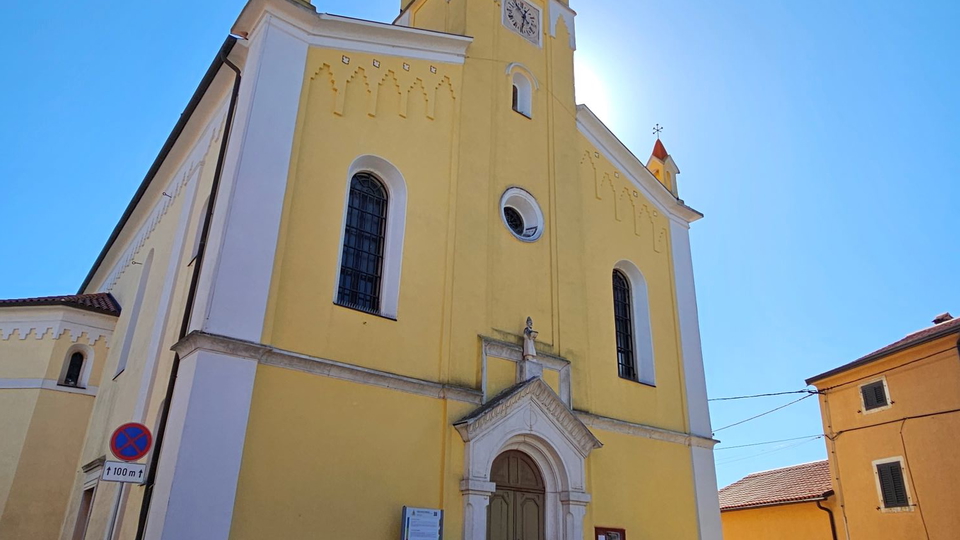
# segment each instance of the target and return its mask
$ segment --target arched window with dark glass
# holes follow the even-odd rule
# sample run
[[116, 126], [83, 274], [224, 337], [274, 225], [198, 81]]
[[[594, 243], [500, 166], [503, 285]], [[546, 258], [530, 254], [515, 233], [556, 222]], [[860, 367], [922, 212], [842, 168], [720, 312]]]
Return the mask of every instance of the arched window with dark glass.
[[629, 282], [625, 275], [618, 270], [613, 270], [613, 287], [616, 340], [619, 376], [631, 380], [637, 380], [637, 374], [634, 344], [634, 328], [631, 291]]
[[337, 304], [351, 308], [374, 313], [380, 313], [380, 306], [388, 197], [386, 189], [381, 181], [369, 173], [357, 173], [351, 181], [342, 252]]
[[76, 387], [79, 386], [83, 365], [85, 359], [83, 354], [80, 352], [76, 352], [71, 355], [63, 381], [63, 385]]

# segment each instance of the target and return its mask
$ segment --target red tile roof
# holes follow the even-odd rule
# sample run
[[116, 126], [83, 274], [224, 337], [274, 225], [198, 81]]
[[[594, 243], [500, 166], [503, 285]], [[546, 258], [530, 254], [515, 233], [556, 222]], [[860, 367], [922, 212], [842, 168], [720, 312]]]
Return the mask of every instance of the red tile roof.
[[719, 494], [721, 510], [732, 510], [824, 499], [833, 491], [831, 481], [828, 460], [819, 461], [751, 474], [737, 482], [720, 490]]
[[960, 318], [955, 318], [923, 329], [912, 333], [899, 340], [862, 357], [854, 361], [813, 377], [805, 381], [809, 384], [871, 362], [898, 351], [944, 336], [955, 333], [960, 333]]
[[665, 148], [660, 139], [657, 139], [653, 151], [652, 155], [662, 161], [666, 160], [669, 155]]
[[64, 306], [118, 316], [121, 310], [120, 306], [114, 297], [109, 293], [96, 293], [94, 294], [72, 295], [14, 299], [0, 299], [0, 308], [7, 307], [36, 306]]

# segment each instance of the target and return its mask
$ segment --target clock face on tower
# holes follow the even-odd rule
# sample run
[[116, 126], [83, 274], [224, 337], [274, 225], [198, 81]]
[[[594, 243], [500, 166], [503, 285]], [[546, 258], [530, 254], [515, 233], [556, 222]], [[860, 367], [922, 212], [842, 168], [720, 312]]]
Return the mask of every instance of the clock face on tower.
[[522, 0], [504, 0], [503, 4], [504, 8], [504, 24], [509, 28], [513, 30], [532, 43], [539, 45], [540, 41], [540, 12], [538, 8]]

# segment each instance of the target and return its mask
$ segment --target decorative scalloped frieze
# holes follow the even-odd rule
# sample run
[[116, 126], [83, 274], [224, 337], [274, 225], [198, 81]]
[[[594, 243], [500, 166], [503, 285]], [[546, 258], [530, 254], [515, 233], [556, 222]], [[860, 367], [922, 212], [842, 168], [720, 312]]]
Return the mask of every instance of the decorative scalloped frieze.
[[103, 328], [99, 328], [74, 322], [61, 320], [53, 320], [49, 321], [20, 321], [0, 322], [0, 340], [8, 342], [15, 332], [20, 341], [32, 336], [36, 341], [46, 338], [57, 340], [66, 332], [70, 333], [71, 342], [76, 343], [81, 340], [81, 336], [86, 336], [85, 343], [92, 346], [101, 338], [109, 339], [112, 335], [112, 331]]

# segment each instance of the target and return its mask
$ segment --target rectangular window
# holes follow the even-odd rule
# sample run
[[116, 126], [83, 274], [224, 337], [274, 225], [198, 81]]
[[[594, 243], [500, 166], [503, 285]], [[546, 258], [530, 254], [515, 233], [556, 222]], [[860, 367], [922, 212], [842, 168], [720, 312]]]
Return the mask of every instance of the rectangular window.
[[889, 402], [884, 381], [882, 380], [860, 386], [863, 402], [864, 410], [868, 411], [888, 406]]
[[881, 492], [883, 504], [884, 508], [900, 508], [909, 506], [909, 504], [902, 466], [902, 462], [898, 461], [882, 463], [876, 464], [876, 471]]

